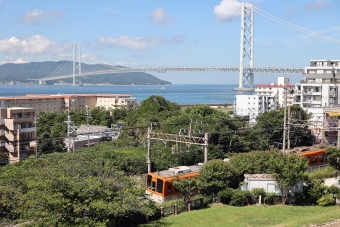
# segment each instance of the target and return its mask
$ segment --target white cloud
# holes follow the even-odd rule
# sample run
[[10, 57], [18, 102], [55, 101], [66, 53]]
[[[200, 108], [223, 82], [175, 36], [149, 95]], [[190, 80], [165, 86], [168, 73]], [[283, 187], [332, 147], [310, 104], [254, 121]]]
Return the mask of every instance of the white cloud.
[[6, 56], [3, 61], [0, 62], [0, 65], [9, 63], [20, 64], [24, 63], [28, 63], [29, 62], [21, 58], [15, 59], [11, 57], [7, 56]]
[[51, 10], [43, 12], [36, 9], [34, 10], [30, 10], [25, 13], [20, 19], [20, 21], [30, 25], [40, 25], [41, 22], [46, 21], [53, 21], [59, 19], [60, 19], [60, 15], [64, 12], [63, 11], [57, 10]]
[[330, 4], [325, 2], [322, 0], [315, 0], [315, 1], [305, 5], [304, 8], [309, 11], [313, 11], [317, 10], [330, 6]]
[[151, 12], [151, 16], [152, 18], [151, 20], [153, 24], [162, 26], [166, 26], [172, 24], [173, 20], [172, 16], [170, 16], [164, 7], [160, 7], [155, 10]]
[[215, 6], [214, 9], [214, 14], [216, 14], [216, 20], [219, 21], [229, 21], [231, 20], [233, 16], [240, 16], [241, 14], [241, 3], [235, 0], [222, 0], [219, 5]]
[[136, 51], [141, 51], [149, 49], [156, 46], [170, 44], [176, 44], [180, 43], [184, 40], [184, 36], [182, 35], [177, 35], [173, 36], [170, 40], [162, 36], [155, 36], [137, 37], [123, 36], [123, 35], [116, 38], [107, 38], [101, 37], [99, 40], [99, 44], [107, 46], [116, 47], [121, 47], [129, 50]]
[[43, 36], [39, 35], [35, 35], [26, 39], [21, 39], [14, 37], [9, 38], [0, 40], [0, 53], [21, 54], [45, 54], [60, 53], [65, 50], [69, 49], [72, 45], [68, 43], [64, 44], [58, 44], [58, 43]]
[[127, 67], [133, 68], [135, 67], [139, 67], [140, 65], [139, 63], [135, 62], [130, 62], [132, 63], [119, 61], [114, 64], [117, 65]]

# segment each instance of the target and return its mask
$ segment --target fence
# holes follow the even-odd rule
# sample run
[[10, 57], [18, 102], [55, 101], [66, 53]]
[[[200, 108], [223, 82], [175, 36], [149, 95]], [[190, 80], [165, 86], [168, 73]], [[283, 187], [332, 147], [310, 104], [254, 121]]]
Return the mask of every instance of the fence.
[[189, 204], [181, 203], [176, 204], [171, 206], [166, 207], [162, 207], [160, 208], [160, 212], [161, 216], [166, 216], [175, 214], [175, 215], [180, 213], [188, 211], [193, 210], [199, 209], [204, 207], [204, 198], [199, 198], [201, 199], [191, 200]]
[[311, 172], [312, 172], [316, 170], [320, 170], [328, 166], [328, 164], [324, 164], [322, 165], [311, 166], [307, 168], [309, 169], [306, 171]]

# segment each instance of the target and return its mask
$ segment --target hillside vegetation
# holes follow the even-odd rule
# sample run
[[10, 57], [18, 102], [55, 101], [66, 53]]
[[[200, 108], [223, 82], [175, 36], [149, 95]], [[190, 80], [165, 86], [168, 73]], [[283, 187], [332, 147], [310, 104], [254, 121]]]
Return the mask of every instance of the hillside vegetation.
[[[0, 65], [0, 81], [4, 83], [12, 81], [17, 82], [31, 82], [27, 79], [37, 79], [42, 78], [53, 75], [68, 75], [72, 74], [73, 70], [73, 63], [70, 61], [61, 61], [57, 62], [34, 62], [22, 64], [12, 64], [12, 63]], [[167, 81], [161, 80], [154, 76], [150, 74], [144, 73], [118, 73], [116, 74], [108, 74], [93, 76], [85, 77], [81, 78], [81, 83], [108, 83], [116, 85], [129, 85], [133, 84], [138, 85], [158, 85], [156, 84], [165, 85], [170, 85], [171, 83]], [[82, 63], [81, 67], [83, 73], [88, 72], [96, 71], [109, 70], [113, 68], [97, 64], [93, 65]], [[72, 82], [72, 78], [68, 79], [64, 79], [64, 82], [68, 83]], [[116, 66], [114, 69], [121, 69], [126, 67]], [[59, 81], [50, 81], [47, 83], [54, 83]]]

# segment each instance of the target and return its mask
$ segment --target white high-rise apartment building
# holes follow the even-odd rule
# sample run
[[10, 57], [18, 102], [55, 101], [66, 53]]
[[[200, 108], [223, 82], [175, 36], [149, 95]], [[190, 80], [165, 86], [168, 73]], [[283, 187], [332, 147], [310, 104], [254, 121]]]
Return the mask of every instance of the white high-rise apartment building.
[[[273, 110], [277, 110], [281, 107], [284, 107], [285, 101], [285, 88], [289, 91], [294, 89], [294, 85], [290, 85], [290, 79], [286, 77], [278, 77], [278, 84], [273, 83], [269, 84], [261, 84], [257, 85], [255, 90], [256, 94], [252, 95], [236, 95], [234, 107], [234, 111], [235, 115], [244, 116], [249, 116], [249, 120], [255, 120], [261, 114], [265, 112]], [[287, 105], [291, 105], [294, 100], [294, 94], [288, 91], [287, 95]]]
[[332, 107], [340, 103], [339, 100], [340, 76], [340, 60], [310, 60], [310, 66], [305, 68], [303, 75], [303, 80], [295, 85], [295, 97], [294, 104], [297, 104], [304, 108], [323, 107]]

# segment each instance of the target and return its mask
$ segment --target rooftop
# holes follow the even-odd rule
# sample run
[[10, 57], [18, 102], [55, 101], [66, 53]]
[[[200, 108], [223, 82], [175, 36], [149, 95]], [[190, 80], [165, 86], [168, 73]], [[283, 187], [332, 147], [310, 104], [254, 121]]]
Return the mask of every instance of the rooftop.
[[275, 84], [258, 84], [257, 83], [256, 88], [264, 87], [277, 88], [283, 88], [287, 87], [289, 88], [293, 88], [296, 86], [294, 85], [283, 85], [279, 84], [281, 85]]
[[[179, 176], [182, 174], [175, 174], [169, 170], [162, 170], [164, 171], [154, 172], [152, 173], [163, 177]], [[191, 172], [190, 170], [189, 174], [192, 173], [199, 172], [200, 168], [200, 166], [198, 165], [195, 165], [191, 166], [181, 166], [172, 168], [172, 169], [177, 168], [181, 168], [183, 167], [190, 168]]]
[[13, 100], [28, 99], [32, 99], [51, 98], [61, 98], [80, 97], [88, 97], [92, 96], [99, 97], [110, 97], [114, 98], [118, 96], [118, 97], [122, 97], [122, 96], [131, 98], [131, 94], [28, 94], [25, 96], [10, 96], [0, 97], [0, 100]]

